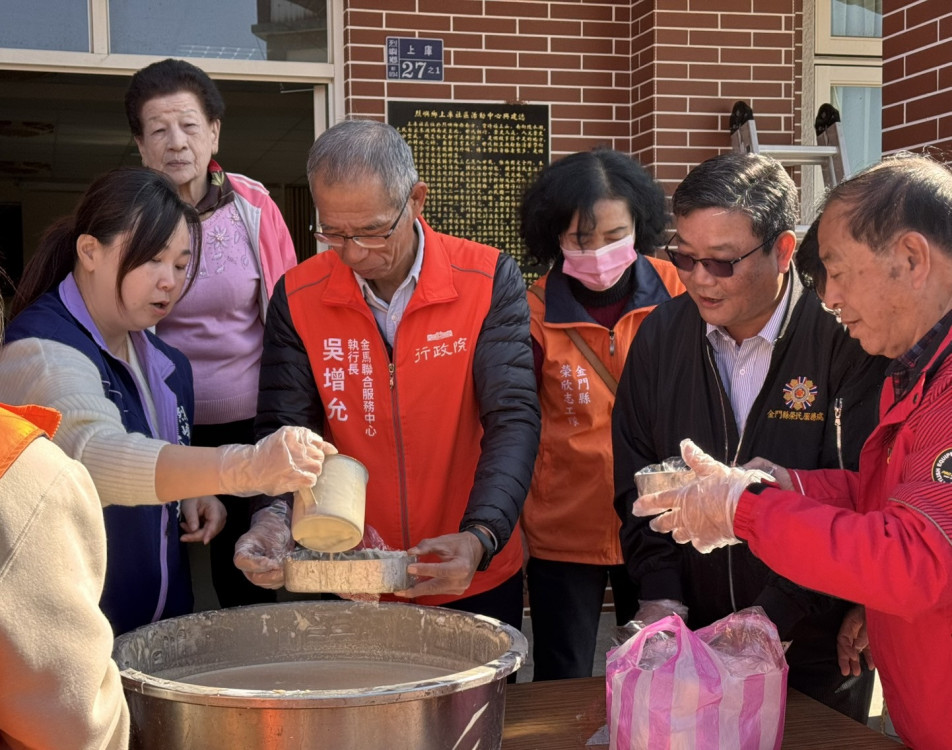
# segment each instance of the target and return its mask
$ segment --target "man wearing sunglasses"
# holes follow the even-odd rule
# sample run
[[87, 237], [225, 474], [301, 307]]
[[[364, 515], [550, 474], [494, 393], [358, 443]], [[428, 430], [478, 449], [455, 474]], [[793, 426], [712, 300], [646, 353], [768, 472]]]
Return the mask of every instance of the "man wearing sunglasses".
[[[329, 248], [285, 275], [276, 286], [266, 324], [256, 431], [264, 436], [284, 424], [307, 425], [322, 432], [340, 451], [361, 461], [369, 471], [365, 519], [390, 549], [404, 549], [423, 558], [408, 569], [419, 581], [400, 596], [425, 604], [438, 604], [487, 614], [520, 628], [523, 608], [522, 547], [516, 523], [526, 496], [539, 442], [540, 420], [529, 332], [529, 311], [521, 272], [512, 258], [496, 249], [433, 231], [421, 217], [428, 187], [419, 178], [409, 146], [392, 126], [366, 119], [337, 123], [318, 138], [309, 152], [307, 171], [318, 220], [316, 238]], [[277, 587], [283, 582], [283, 557], [293, 545], [287, 525], [287, 501], [278, 499], [256, 513], [252, 527], [236, 546], [236, 562], [256, 584]]]
[[779, 163], [766, 156], [727, 153], [706, 161], [691, 171], [674, 193], [672, 204], [676, 231], [666, 250], [688, 292], [658, 307], [641, 325], [619, 383], [613, 418], [615, 506], [622, 520], [621, 543], [630, 576], [640, 587], [640, 609], [635, 618], [650, 622], [676, 611], [695, 629], [747, 606], [760, 605], [777, 626], [782, 640], [789, 641], [790, 685], [860, 721], [867, 721], [873, 673], [843, 677], [837, 661], [836, 635], [851, 604], [798, 587], [773, 573], [742, 544], [702, 554], [648, 528], [649, 519], [634, 517], [630, 511], [638, 495], [633, 475], [640, 469], [680, 455], [680, 442], [687, 437], [722, 462], [738, 466], [760, 455], [780, 465], [806, 468], [856, 467], [861, 446], [874, 426], [885, 360], [867, 356], [811, 290], [804, 288], [793, 268], [798, 197], [795, 183]]

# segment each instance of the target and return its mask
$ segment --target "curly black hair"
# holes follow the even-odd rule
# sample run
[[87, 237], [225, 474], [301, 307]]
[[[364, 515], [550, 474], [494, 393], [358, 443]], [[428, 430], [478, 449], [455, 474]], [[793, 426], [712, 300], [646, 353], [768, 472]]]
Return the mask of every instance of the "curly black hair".
[[561, 257], [560, 237], [568, 228], [575, 214], [579, 213], [579, 231], [591, 231], [596, 223], [593, 210], [594, 204], [603, 199], [622, 200], [627, 203], [635, 228], [635, 248], [643, 254], [653, 255], [661, 240], [666, 223], [665, 196], [661, 187], [635, 159], [612, 149], [599, 148], [569, 155], [543, 168], [525, 191], [520, 210], [520, 233], [531, 259], [548, 266]]

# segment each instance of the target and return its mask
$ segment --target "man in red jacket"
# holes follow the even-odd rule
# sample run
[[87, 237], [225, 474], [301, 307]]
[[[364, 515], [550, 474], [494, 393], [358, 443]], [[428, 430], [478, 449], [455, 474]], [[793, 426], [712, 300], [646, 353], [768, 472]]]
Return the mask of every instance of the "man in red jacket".
[[704, 552], [743, 540], [770, 568], [802, 585], [865, 605], [865, 621], [841, 637], [840, 660], [844, 673], [858, 671], [860, 655], [868, 646], [881, 675], [885, 702], [901, 739], [913, 748], [949, 747], [948, 710], [952, 703], [952, 480], [952, 193], [952, 172], [922, 156], [903, 155], [882, 161], [839, 185], [829, 194], [819, 229], [819, 252], [824, 272], [816, 285], [824, 300], [867, 352], [894, 358], [881, 397], [880, 423], [864, 445], [858, 472], [838, 470], [789, 471], [760, 460], [754, 466], [772, 471], [775, 481], [765, 481], [748, 469], [724, 466], [686, 442], [681, 452], [697, 473], [696, 481], [680, 489], [641, 497], [633, 510], [641, 516], [663, 512], [651, 525]]

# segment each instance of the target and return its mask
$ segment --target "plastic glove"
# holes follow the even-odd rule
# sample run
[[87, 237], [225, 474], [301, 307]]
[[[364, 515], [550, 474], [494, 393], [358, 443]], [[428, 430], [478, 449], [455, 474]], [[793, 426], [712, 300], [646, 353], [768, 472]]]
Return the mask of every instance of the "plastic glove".
[[869, 642], [866, 627], [865, 607], [858, 605], [850, 609], [845, 615], [840, 627], [837, 638], [837, 648], [838, 662], [843, 676], [859, 676], [862, 670], [861, 666], [860, 655], [864, 654], [869, 668], [874, 670], [875, 666], [869, 648]]
[[688, 612], [688, 607], [679, 601], [671, 599], [662, 599], [660, 600], [639, 600], [639, 608], [632, 619], [624, 625], [617, 627], [613, 635], [613, 643], [617, 646], [623, 643], [646, 627], [672, 614], [677, 614], [683, 621], [687, 622]]
[[284, 426], [253, 445], [228, 444], [218, 448], [221, 494], [248, 496], [262, 493], [274, 496], [308, 487], [313, 487], [321, 470], [324, 456], [338, 452], [331, 444], [324, 442], [320, 436], [305, 427], [295, 426]]
[[276, 589], [284, 586], [284, 561], [294, 548], [294, 541], [291, 535], [290, 524], [290, 506], [285, 500], [279, 500], [253, 514], [249, 531], [242, 535], [236, 543], [233, 561], [236, 567], [244, 572], [247, 579], [256, 585], [266, 588]]
[[773, 482], [777, 484], [780, 489], [790, 491], [794, 490], [792, 479], [788, 470], [768, 460], [761, 457], [755, 457], [743, 465], [743, 468], [760, 470], [772, 476]]
[[376, 529], [368, 524], [365, 524], [364, 532], [361, 540], [354, 548], [355, 551], [370, 549], [374, 549], [388, 551], [393, 549], [384, 542], [382, 537]]
[[689, 439], [681, 442], [682, 457], [695, 472], [696, 479], [682, 487], [642, 496], [634, 503], [633, 514], [637, 516], [661, 515], [651, 521], [651, 528], [659, 532], [671, 532], [674, 539], [680, 543], [691, 542], [701, 553], [708, 553], [717, 548], [740, 542], [733, 534], [733, 520], [739, 498], [747, 486], [756, 482], [773, 481], [771, 476], [761, 471], [727, 466], [711, 458]]

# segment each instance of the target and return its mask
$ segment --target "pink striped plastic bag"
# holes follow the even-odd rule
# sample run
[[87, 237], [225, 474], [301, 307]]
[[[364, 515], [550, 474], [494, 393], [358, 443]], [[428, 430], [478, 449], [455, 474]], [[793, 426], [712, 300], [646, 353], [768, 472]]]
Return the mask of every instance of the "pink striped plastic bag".
[[606, 670], [608, 723], [611, 750], [779, 750], [782, 741], [788, 669], [776, 628], [758, 606], [728, 616], [693, 633], [676, 614], [648, 626], [608, 654]]

